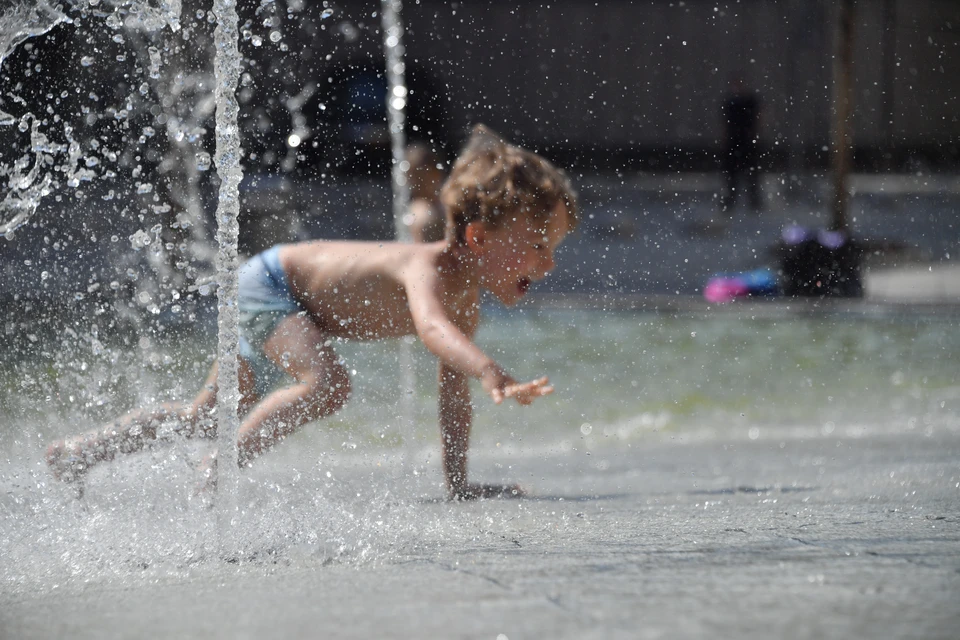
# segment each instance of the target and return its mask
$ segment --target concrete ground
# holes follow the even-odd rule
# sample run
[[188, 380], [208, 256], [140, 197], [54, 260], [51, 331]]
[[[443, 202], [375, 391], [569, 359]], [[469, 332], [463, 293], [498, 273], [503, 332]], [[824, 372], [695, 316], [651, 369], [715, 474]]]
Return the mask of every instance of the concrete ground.
[[880, 268], [869, 271], [865, 280], [865, 296], [868, 300], [904, 303], [913, 303], [960, 302], [960, 264], [953, 264], [906, 265], [888, 268]]
[[[404, 516], [415, 536], [392, 546], [371, 563], [298, 556], [292, 548], [270, 558], [201, 568], [190, 575], [157, 575], [116, 583], [76, 582], [26, 594], [7, 584], [0, 587], [0, 636], [7, 638], [436, 638], [519, 639], [528, 638], [891, 638], [956, 639], [960, 623], [960, 435], [944, 433], [782, 440], [687, 442], [680, 438], [593, 452], [564, 452], [522, 462], [534, 466], [529, 499], [458, 504], [412, 501]], [[475, 466], [481, 476], [492, 469], [492, 458], [479, 457]], [[370, 471], [358, 469], [350, 484]]]

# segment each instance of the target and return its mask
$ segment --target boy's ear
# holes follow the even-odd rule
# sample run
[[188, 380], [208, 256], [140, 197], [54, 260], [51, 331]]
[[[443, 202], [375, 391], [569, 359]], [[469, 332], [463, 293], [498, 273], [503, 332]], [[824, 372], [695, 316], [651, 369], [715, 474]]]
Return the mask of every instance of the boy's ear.
[[465, 233], [465, 238], [467, 246], [475, 252], [479, 254], [485, 252], [485, 235], [486, 227], [481, 221], [475, 221], [470, 223], [466, 226]]

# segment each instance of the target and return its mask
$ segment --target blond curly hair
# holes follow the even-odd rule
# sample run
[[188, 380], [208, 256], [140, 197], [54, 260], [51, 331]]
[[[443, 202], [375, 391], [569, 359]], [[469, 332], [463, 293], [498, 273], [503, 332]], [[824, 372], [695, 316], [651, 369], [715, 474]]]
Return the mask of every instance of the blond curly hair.
[[513, 218], [516, 214], [529, 215], [533, 220], [547, 219], [558, 203], [563, 203], [567, 212], [569, 229], [575, 228], [579, 220], [575, 193], [566, 174], [539, 155], [507, 143], [496, 133], [484, 125], [478, 124], [442, 187], [440, 198], [446, 213], [447, 237], [460, 245], [464, 243], [467, 224], [476, 221], [482, 221], [494, 228]]

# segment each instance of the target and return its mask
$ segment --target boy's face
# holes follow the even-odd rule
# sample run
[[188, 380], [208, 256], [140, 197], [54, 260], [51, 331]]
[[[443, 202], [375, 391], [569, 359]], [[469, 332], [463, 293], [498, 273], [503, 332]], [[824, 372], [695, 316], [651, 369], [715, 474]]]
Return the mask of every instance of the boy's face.
[[481, 285], [490, 292], [502, 303], [509, 306], [516, 304], [526, 293], [532, 283], [542, 279], [554, 268], [554, 252], [565, 238], [569, 230], [568, 212], [562, 202], [557, 204], [547, 219], [534, 220], [529, 216], [519, 215], [497, 228], [485, 230], [482, 254]]

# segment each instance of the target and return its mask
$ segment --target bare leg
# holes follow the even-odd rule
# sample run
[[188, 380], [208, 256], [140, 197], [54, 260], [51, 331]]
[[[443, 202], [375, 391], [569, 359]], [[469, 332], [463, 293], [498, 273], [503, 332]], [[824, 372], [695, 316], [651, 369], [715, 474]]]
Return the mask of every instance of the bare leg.
[[[246, 415], [238, 431], [239, 461], [242, 467], [307, 422], [334, 413], [343, 406], [350, 394], [350, 379], [344, 366], [338, 363], [335, 352], [323, 344], [326, 337], [310, 319], [289, 315], [281, 321], [263, 347], [267, 356], [296, 379], [296, 384], [274, 391], [258, 404], [252, 370], [244, 360], [240, 360], [241, 415]], [[216, 386], [217, 368], [215, 364], [203, 388], [191, 404], [167, 404], [152, 410], [134, 411], [98, 431], [55, 443], [47, 451], [47, 461], [55, 476], [65, 481], [76, 481], [93, 465], [114, 458], [117, 453], [130, 453], [141, 450], [147, 443], [156, 439], [157, 428], [167, 419], [176, 419], [180, 424], [181, 432], [188, 437], [212, 437], [216, 435], [216, 424], [211, 418], [216, 402]], [[216, 454], [212, 454], [203, 464], [208, 486], [216, 483]]]
[[307, 317], [289, 316], [281, 321], [264, 345], [264, 351], [271, 360], [290, 374], [297, 381], [293, 385], [273, 391], [251, 409], [240, 426], [238, 436], [240, 464], [244, 466], [307, 422], [333, 414], [343, 406], [349, 397], [351, 389], [349, 375], [333, 350], [324, 344], [326, 337], [317, 325]]
[[[100, 429], [53, 443], [47, 449], [46, 460], [56, 478], [69, 482], [79, 480], [90, 468], [100, 462], [113, 460], [118, 453], [127, 454], [139, 451], [156, 439], [158, 428], [168, 420], [175, 420], [177, 432], [187, 437], [213, 437], [216, 433], [216, 422], [212, 419], [216, 401], [216, 388], [217, 366], [215, 362], [202, 389], [191, 403], [166, 403], [154, 408], [134, 410]], [[246, 411], [255, 401], [253, 379], [249, 366], [241, 359], [240, 365], [241, 411]]]

